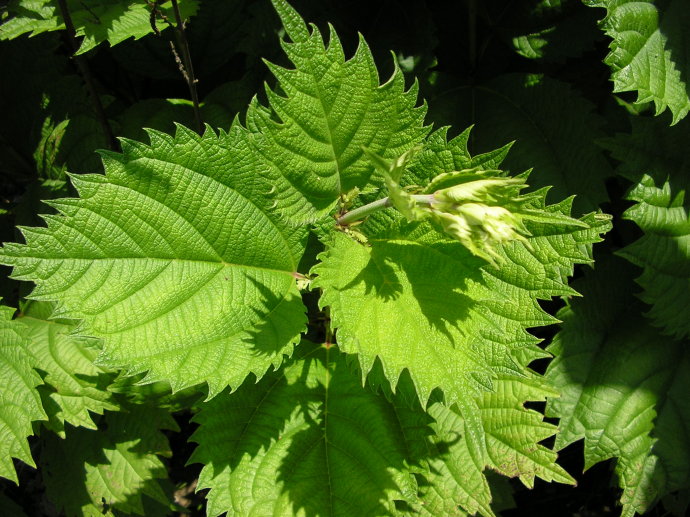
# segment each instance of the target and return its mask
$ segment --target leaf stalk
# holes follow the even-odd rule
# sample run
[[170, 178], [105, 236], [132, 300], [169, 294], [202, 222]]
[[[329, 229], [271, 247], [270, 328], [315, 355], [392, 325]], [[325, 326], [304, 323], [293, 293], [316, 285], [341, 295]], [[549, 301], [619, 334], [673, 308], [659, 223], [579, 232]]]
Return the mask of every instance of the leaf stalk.
[[[392, 202], [390, 197], [385, 197], [350, 211], [340, 216], [337, 220], [338, 225], [345, 226], [362, 220], [373, 213], [382, 209], [392, 206]], [[423, 194], [419, 195], [414, 195], [410, 196], [419, 204], [426, 205], [431, 205], [434, 198], [434, 194]]]

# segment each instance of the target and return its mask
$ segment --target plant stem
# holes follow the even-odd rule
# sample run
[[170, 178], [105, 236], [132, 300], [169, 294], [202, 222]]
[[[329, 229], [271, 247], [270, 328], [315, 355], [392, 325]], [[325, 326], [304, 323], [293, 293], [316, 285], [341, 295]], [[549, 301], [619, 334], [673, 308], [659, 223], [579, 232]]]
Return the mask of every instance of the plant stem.
[[171, 0], [176, 21], [176, 32], [179, 46], [182, 54], [183, 66], [179, 67], [187, 83], [193, 104], [194, 115], [198, 133], [201, 134], [203, 131], [203, 127], [196, 84], [198, 81], [195, 77], [191, 57], [189, 46], [186, 36], [184, 22], [182, 19], [177, 0]]
[[67, 5], [66, 0], [58, 0], [60, 11], [65, 24], [67, 34], [72, 50], [72, 56], [84, 81], [89, 94], [93, 109], [102, 131], [107, 141], [108, 147], [112, 150], [119, 150], [119, 146], [111, 127], [96, 89], [94, 80], [87, 62], [83, 55], [76, 55], [79, 45], [76, 39], [76, 31]]
[[[385, 197], [368, 204], [364, 205], [344, 214], [337, 219], [337, 223], [340, 225], [347, 225], [361, 220], [373, 213], [379, 210], [392, 206], [392, 203], [389, 197]], [[411, 196], [418, 204], [430, 205], [434, 199], [433, 194], [424, 194], [422, 195], [413, 195]]]
[[324, 308], [324, 321], [325, 341], [324, 345], [328, 348], [333, 344], [333, 333], [331, 325], [330, 309], [329, 305]]

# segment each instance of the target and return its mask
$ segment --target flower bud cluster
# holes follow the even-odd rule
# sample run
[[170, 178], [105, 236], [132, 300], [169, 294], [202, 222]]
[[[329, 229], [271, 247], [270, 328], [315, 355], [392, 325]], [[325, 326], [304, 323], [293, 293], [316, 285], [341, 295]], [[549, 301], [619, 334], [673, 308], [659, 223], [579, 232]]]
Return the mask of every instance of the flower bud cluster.
[[440, 226], [443, 231], [462, 243], [474, 254], [483, 257], [492, 262], [499, 257], [495, 250], [497, 246], [513, 240], [526, 241], [527, 230], [519, 213], [511, 210], [517, 208], [526, 198], [519, 196], [519, 190], [526, 186], [523, 179], [506, 177], [494, 177], [467, 181], [433, 192], [430, 203], [425, 207], [419, 207], [427, 213], [430, 220]]
[[[497, 170], [480, 170], [474, 169], [446, 172], [438, 175], [423, 189], [401, 186], [400, 182], [408, 164], [419, 150], [415, 148], [408, 151], [392, 162], [364, 149], [374, 165], [383, 175], [389, 196], [381, 206], [394, 206], [408, 221], [428, 221], [462, 244], [472, 253], [494, 264], [502, 259], [498, 249], [503, 244], [517, 240], [525, 242], [530, 234], [522, 221], [527, 219], [560, 224], [579, 225], [584, 224], [561, 214], [536, 213], [530, 206], [531, 202], [540, 195], [535, 193], [523, 195], [519, 192], [527, 186], [525, 182], [526, 174], [512, 178]], [[364, 216], [376, 208], [378, 201], [354, 211], [340, 218], [341, 223], [348, 223], [356, 217]]]

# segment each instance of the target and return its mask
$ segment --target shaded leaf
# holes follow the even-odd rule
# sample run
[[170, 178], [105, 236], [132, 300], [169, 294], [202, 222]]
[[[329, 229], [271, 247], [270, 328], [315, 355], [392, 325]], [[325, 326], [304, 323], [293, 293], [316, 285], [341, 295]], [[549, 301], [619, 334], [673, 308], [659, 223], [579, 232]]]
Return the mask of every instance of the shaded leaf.
[[555, 356], [545, 375], [561, 392], [560, 398], [548, 400], [547, 415], [560, 418], [560, 431], [556, 439], [556, 450], [584, 437], [585, 468], [610, 458], [616, 458], [616, 470], [622, 490], [623, 517], [633, 517], [636, 512], [642, 514], [665, 494], [690, 487], [690, 407], [687, 396], [689, 390], [690, 344], [686, 341], [676, 341], [659, 333], [640, 315], [645, 306], [633, 296], [635, 270], [623, 260], [604, 257], [598, 260], [596, 269], [575, 285], [582, 293], [583, 299], [570, 302], [557, 316], [564, 321], [563, 327], [548, 350]]
[[652, 306], [647, 315], [655, 325], [663, 328], [665, 332], [678, 338], [690, 336], [690, 216], [688, 212], [688, 204], [684, 202], [684, 191], [673, 192], [669, 181], [659, 188], [651, 177], [646, 176], [628, 193], [628, 199], [639, 202], [624, 213], [623, 217], [634, 221], [644, 232], [644, 236], [619, 252], [623, 256], [635, 264], [643, 268], [643, 273], [637, 280], [644, 290], [640, 295], [641, 299]]
[[557, 199], [576, 194], [575, 213], [585, 213], [595, 209], [608, 198], [603, 183], [606, 178], [612, 175], [612, 171], [599, 147], [595, 145], [595, 139], [605, 136], [600, 128], [604, 121], [594, 111], [594, 106], [567, 84], [547, 77], [516, 75], [503, 76], [476, 86], [455, 88], [431, 100], [430, 116], [440, 123], [463, 127], [476, 123], [469, 141], [472, 153], [484, 152], [516, 140], [502, 167], [517, 172], [533, 168], [536, 172], [530, 176], [530, 184], [535, 187], [553, 187], [550, 195]]
[[44, 302], [31, 302], [23, 310], [19, 319], [28, 329], [28, 348], [35, 359], [35, 368], [43, 375], [44, 384], [38, 388], [49, 419], [45, 426], [64, 438], [64, 426], [65, 422], [75, 426], [81, 426], [91, 429], [97, 429], [90, 413], [103, 414], [103, 410], [117, 410], [118, 406], [106, 388], [112, 379], [105, 371], [92, 364], [98, 353], [98, 348], [87, 340], [69, 334], [74, 330], [74, 325], [63, 322], [49, 320], [52, 310], [51, 304]]
[[170, 451], [167, 439], [161, 431], [165, 429], [177, 430], [175, 422], [167, 412], [144, 406], [138, 406], [125, 413], [107, 413], [105, 419], [106, 429], [95, 430], [67, 427], [66, 440], [49, 433], [43, 438], [43, 448], [41, 457], [42, 469], [48, 495], [58, 509], [64, 511], [67, 516], [85, 516], [113, 515], [113, 510], [129, 515], [152, 515], [145, 500], [149, 498], [158, 502], [156, 515], [166, 515], [170, 497], [162, 483], [167, 477], [166, 469], [159, 456], [170, 456]]
[[[200, 488], [210, 488], [208, 514], [214, 516], [227, 511], [231, 515], [463, 515], [467, 513], [493, 517], [491, 487], [500, 483], [486, 481], [483, 464], [475, 464], [462, 416], [436, 401], [427, 414], [420, 406], [409, 378], [404, 377], [396, 395], [376, 394], [361, 383], [337, 348], [302, 342], [298, 355], [279, 372], [268, 375], [257, 384], [248, 383], [233, 394], [225, 393], [204, 404], [195, 419], [201, 426], [191, 438], [199, 444], [191, 460], [205, 464], [200, 479]], [[497, 406], [493, 397], [481, 401], [486, 426], [496, 448], [492, 466], [509, 475], [522, 475], [528, 481], [534, 473], [525, 457], [521, 457], [518, 472], [508, 472], [512, 454], [529, 456], [546, 465], [539, 475], [547, 478], [546, 469], [551, 470], [558, 481], [571, 480], [553, 461], [556, 454], [535, 444], [556, 431], [554, 426], [541, 422], [541, 414], [521, 408], [524, 395], [543, 398], [545, 391], [534, 382], [535, 391], [515, 389], [514, 380], [505, 379], [505, 389], [499, 389], [504, 401]], [[529, 431], [523, 438], [524, 449], [507, 431], [516, 427]]]

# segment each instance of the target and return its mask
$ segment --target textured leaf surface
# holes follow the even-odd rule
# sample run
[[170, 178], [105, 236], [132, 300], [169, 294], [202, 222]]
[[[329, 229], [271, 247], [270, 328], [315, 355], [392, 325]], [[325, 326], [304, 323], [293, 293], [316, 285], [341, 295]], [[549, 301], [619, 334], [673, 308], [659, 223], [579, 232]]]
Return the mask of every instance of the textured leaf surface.
[[[137, 39], [153, 32], [150, 7], [146, 0], [67, 0], [67, 6], [78, 36], [84, 36], [77, 54], [87, 52], [102, 42], [107, 40], [112, 46], [132, 37]], [[26, 33], [34, 35], [49, 31], [66, 29], [56, 0], [11, 0], [8, 7], [9, 14], [15, 15], [0, 26], [0, 40], [15, 38]], [[197, 7], [197, 0], [178, 0], [183, 19], [195, 14]], [[161, 11], [173, 21], [174, 17], [170, 1], [161, 2]], [[162, 30], [169, 26], [160, 19], [156, 19], [157, 29]]]
[[559, 199], [576, 194], [575, 209], [578, 214], [594, 210], [608, 197], [602, 182], [613, 173], [601, 150], [595, 143], [595, 139], [605, 136], [600, 129], [604, 120], [594, 113], [594, 106], [566, 83], [545, 77], [511, 74], [471, 87], [453, 88], [430, 101], [430, 118], [441, 123], [461, 127], [475, 124], [470, 141], [470, 150], [476, 154], [516, 141], [504, 163], [503, 168], [516, 172], [534, 168], [535, 172], [529, 179], [533, 187], [553, 187], [549, 199]]
[[491, 486], [483, 472], [487, 465], [509, 476], [519, 476], [529, 485], [535, 474], [546, 479], [570, 482], [569, 476], [554, 463], [555, 454], [536, 443], [555, 432], [555, 426], [541, 422], [541, 415], [521, 407], [528, 398], [542, 399], [548, 391], [534, 380], [503, 379], [495, 395], [483, 396], [480, 401], [493, 458], [485, 465], [474, 460], [463, 417], [454, 409], [434, 401], [427, 414], [419, 404], [409, 377], [404, 375], [396, 395], [386, 397], [362, 386], [357, 374], [347, 365], [345, 356], [334, 347], [326, 348], [303, 342], [298, 349], [303, 354], [278, 373], [267, 375], [258, 385], [248, 384], [232, 394], [225, 393], [204, 404], [196, 418], [200, 425], [192, 440], [200, 443], [191, 460], [206, 464], [200, 478], [200, 488], [210, 488], [208, 514], [214, 516], [226, 511], [231, 515], [455, 515], [476, 514], [493, 517]]
[[584, 298], [571, 303], [557, 315], [563, 320], [563, 328], [549, 349], [555, 357], [545, 376], [561, 391], [561, 397], [549, 401], [546, 415], [560, 417], [560, 431], [556, 440], [556, 450], [582, 438], [585, 440], [585, 467], [610, 458], [617, 458], [616, 469], [622, 490], [623, 516], [631, 517], [637, 512], [642, 514], [664, 495], [690, 486], [690, 406], [687, 395], [690, 388], [690, 343], [662, 335], [639, 315], [646, 308], [632, 294], [634, 268], [621, 259], [601, 259], [597, 261], [596, 270], [575, 286], [582, 292]]
[[557, 432], [556, 426], [543, 421], [543, 415], [537, 411], [524, 409], [525, 402], [544, 401], [546, 396], [556, 394], [545, 381], [529, 370], [525, 377], [501, 375], [494, 382], [494, 391], [483, 392], [478, 399], [489, 458], [487, 464], [491, 469], [509, 477], [518, 477], [523, 484], [529, 488], [533, 488], [536, 476], [548, 482], [575, 483], [567, 472], [556, 463], [556, 454], [539, 443]]
[[129, 141], [123, 142], [123, 154], [104, 154], [105, 175], [82, 175], [72, 179], [82, 198], [60, 200], [52, 203], [63, 215], [45, 217], [49, 227], [24, 229], [27, 245], [7, 244], [1, 252], [3, 262], [15, 265], [14, 276], [38, 283], [32, 297], [43, 300], [59, 300], [56, 316], [84, 321], [82, 333], [103, 338], [102, 365], [125, 369], [130, 373], [149, 371], [148, 381], [168, 380], [175, 391], [205, 381], [213, 394], [228, 385], [238, 386], [251, 371], [260, 377], [271, 364], [279, 364], [304, 326], [304, 309], [293, 276], [302, 250], [305, 231], [290, 227], [269, 215], [269, 201], [262, 197], [264, 186], [256, 172], [258, 166], [247, 148], [244, 130], [235, 125], [228, 134], [215, 135], [209, 130], [203, 138], [181, 127], [175, 137], [151, 132], [151, 146]]
[[687, 29], [690, 23], [690, 17], [685, 0], [584, 0], [587, 5], [606, 8], [607, 13], [601, 24], [604, 31], [613, 40], [610, 45], [610, 52], [604, 61], [611, 67], [614, 92], [637, 91], [637, 103], [654, 102], [658, 114], [669, 108], [672, 114], [674, 123], [685, 117], [690, 109], [690, 100], [687, 86], [690, 72], [690, 36]]
[[634, 183], [639, 183], [645, 174], [651, 176], [657, 184], [662, 184], [671, 178], [674, 191], [690, 188], [690, 156], [685, 150], [690, 147], [690, 121], [682, 121], [674, 126], [669, 127], [666, 118], [630, 117], [631, 131], [627, 133], [618, 133], [614, 137], [602, 139], [601, 143], [619, 163], [615, 172]]
[[310, 31], [296, 12], [283, 0], [274, 0], [274, 5], [282, 19], [291, 42], [284, 42], [283, 47], [296, 69], [287, 69], [274, 65], [269, 65], [278, 82], [279, 90], [267, 90], [270, 110], [254, 102], [247, 113], [247, 123], [250, 128], [262, 133], [256, 137], [254, 144], [269, 166], [275, 182], [274, 193], [280, 209], [296, 221], [314, 219], [332, 208], [339, 195], [355, 187], [365, 187], [375, 170], [362, 151], [362, 146], [387, 158], [395, 158], [415, 145], [427, 134], [429, 128], [422, 126], [426, 106], [415, 107], [417, 100], [417, 86], [405, 92], [403, 74], [396, 68], [391, 78], [380, 86], [376, 67], [366, 42], [361, 38], [355, 55], [346, 60], [340, 41], [332, 28], [327, 46], [319, 30], [313, 24]]
[[643, 273], [637, 280], [644, 290], [639, 297], [652, 306], [647, 315], [655, 325], [663, 328], [664, 332], [679, 337], [690, 337], [690, 217], [684, 197], [684, 191], [674, 193], [669, 182], [658, 188], [651, 177], [645, 176], [641, 182], [635, 186], [629, 194], [628, 199], [638, 201], [636, 205], [626, 211], [624, 217], [633, 221], [645, 232], [644, 236], [634, 243], [621, 250], [620, 254], [635, 264], [643, 268]]
[[20, 320], [28, 329], [28, 348], [35, 359], [35, 367], [43, 376], [44, 383], [39, 389], [44, 407], [50, 419], [44, 425], [64, 438], [64, 425], [66, 421], [74, 426], [81, 426], [96, 430], [96, 426], [89, 412], [100, 414], [105, 410], [115, 410], [119, 408], [106, 388], [111, 379], [105, 371], [93, 364], [98, 351], [93, 343], [89, 344], [87, 340], [70, 335], [74, 327], [66, 322], [60, 322], [49, 320], [52, 310], [51, 304], [44, 302], [31, 302], [24, 310]]
[[[371, 369], [377, 357], [381, 360], [385, 374], [394, 386], [403, 369], [408, 369], [424, 405], [435, 388], [443, 388], [447, 403], [452, 404], [491, 386], [491, 379], [498, 372], [521, 372], [514, 358], [519, 351], [534, 350], [536, 339], [526, 332], [526, 328], [552, 323], [551, 317], [538, 307], [537, 300], [573, 293], [566, 283], [574, 264], [590, 261], [590, 247], [608, 227], [608, 223], [591, 215], [582, 220], [591, 227], [583, 229], [559, 225], [528, 223], [529, 245], [515, 240], [496, 249], [505, 261], [501, 267], [494, 268], [473, 256], [459, 242], [452, 241], [423, 223], [415, 230], [388, 219], [371, 221], [374, 233], [370, 233], [369, 246], [363, 246], [340, 233], [335, 236], [322, 257], [323, 262], [313, 270], [318, 276], [313, 285], [323, 289], [322, 306], [330, 306], [339, 344], [345, 352], [357, 354], [365, 374]], [[419, 178], [423, 173], [431, 176], [460, 169], [471, 159], [466, 148], [468, 134], [464, 133], [450, 142], [446, 142], [444, 133], [438, 133], [419, 157], [410, 175]], [[569, 215], [569, 202], [546, 207], [543, 197], [535, 210]], [[368, 222], [360, 227], [367, 230]]]
[[139, 405], [127, 413], [107, 413], [105, 420], [107, 428], [96, 431], [69, 427], [64, 440], [51, 433], [43, 437], [42, 470], [48, 495], [52, 502], [68, 516], [76, 515], [97, 516], [105, 514], [112, 515], [113, 508], [127, 515], [152, 515], [146, 508], [146, 498], [153, 499], [163, 505], [169, 505], [169, 498], [161, 484], [161, 479], [167, 478], [167, 470], [158, 456], [170, 456], [168, 441], [161, 429], [176, 429], [176, 424], [170, 415], [165, 411]]
[[201, 426], [191, 438], [199, 444], [191, 460], [205, 464], [199, 480], [199, 488], [211, 488], [208, 498], [208, 516], [215, 516], [227, 511], [229, 515], [323, 515], [391, 515], [394, 501], [415, 498], [416, 483], [404, 464], [406, 457], [405, 437], [407, 432], [423, 436], [428, 418], [422, 411], [406, 421], [386, 399], [363, 388], [357, 375], [349, 370], [344, 357], [334, 349], [316, 348], [304, 342], [298, 349], [305, 355], [274, 374], [270, 374], [257, 385], [249, 384], [231, 395], [224, 393], [204, 404], [195, 419]]
[[26, 437], [33, 435], [31, 421], [46, 419], [36, 387], [42, 381], [33, 369], [33, 359], [28, 350], [26, 338], [27, 329], [24, 325], [11, 319], [14, 310], [5, 306], [0, 306], [0, 378], [3, 386], [0, 392], [0, 476], [18, 482], [12, 459], [17, 458], [35, 467]]
[[508, 477], [518, 477], [528, 488], [533, 488], [535, 476], [550, 482], [574, 483], [573, 479], [556, 462], [556, 453], [538, 443], [556, 433], [556, 426], [543, 422], [541, 413], [523, 408], [523, 404], [528, 401], [543, 401], [547, 395], [555, 393], [535, 375], [531, 373], [528, 377], [502, 376], [494, 382], [495, 391], [482, 393], [476, 400], [480, 410], [483, 434], [488, 454], [485, 463], [478, 463], [472, 450], [473, 446], [467, 435], [465, 420], [457, 407], [450, 408], [440, 403], [434, 403], [429, 408], [429, 413], [436, 421], [431, 425], [435, 433], [434, 440], [447, 452], [447, 456], [433, 457], [428, 458], [429, 471], [426, 475], [426, 483], [420, 483], [421, 513], [425, 515], [454, 515], [455, 507], [458, 503], [470, 514], [477, 512], [486, 516], [494, 514], [487, 504], [491, 500], [496, 483], [489, 483], [484, 469], [488, 468]]

